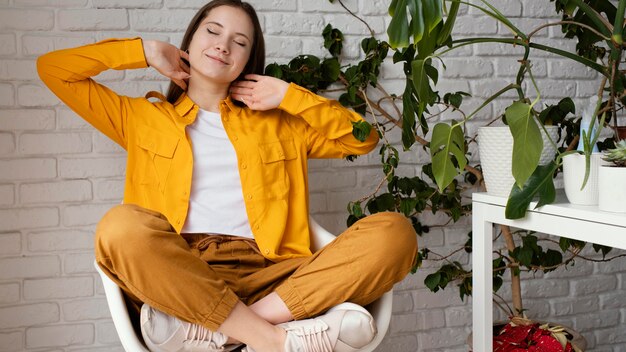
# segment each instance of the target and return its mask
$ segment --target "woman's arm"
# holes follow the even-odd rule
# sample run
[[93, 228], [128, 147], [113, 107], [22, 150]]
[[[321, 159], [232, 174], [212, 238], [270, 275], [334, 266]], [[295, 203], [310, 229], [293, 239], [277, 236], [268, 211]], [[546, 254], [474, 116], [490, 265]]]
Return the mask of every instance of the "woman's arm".
[[127, 126], [128, 117], [134, 113], [133, 104], [137, 104], [140, 99], [121, 96], [110, 89], [96, 82], [91, 78], [108, 69], [122, 70], [127, 69], [144, 68], [150, 65], [166, 76], [183, 82], [184, 75], [174, 68], [185, 54], [170, 44], [160, 42], [146, 41], [146, 53], [141, 38], [132, 39], [111, 39], [80, 47], [50, 52], [38, 58], [37, 65], [39, 76], [52, 92], [56, 95], [69, 107], [91, 124], [122, 147], [126, 148]]
[[344, 107], [336, 101], [324, 98], [294, 84], [289, 84], [276, 78], [257, 75], [246, 75], [248, 81], [236, 82], [231, 86], [231, 94], [233, 98], [241, 101], [254, 110], [265, 110], [278, 108], [288, 113], [289, 123], [306, 139], [309, 151], [309, 158], [333, 158], [344, 157], [348, 155], [361, 155], [370, 152], [378, 142], [378, 134], [374, 128], [363, 143], [352, 135], [353, 123], [364, 120], [359, 114]]
[[122, 147], [126, 148], [126, 132], [129, 102], [130, 98], [120, 96], [108, 88], [95, 82], [90, 78], [108, 69], [114, 69], [118, 70], [147, 67], [140, 38], [123, 40], [111, 39], [88, 45], [75, 48], [60, 50], [48, 53], [38, 58], [37, 67], [40, 78], [54, 94], [79, 115]]

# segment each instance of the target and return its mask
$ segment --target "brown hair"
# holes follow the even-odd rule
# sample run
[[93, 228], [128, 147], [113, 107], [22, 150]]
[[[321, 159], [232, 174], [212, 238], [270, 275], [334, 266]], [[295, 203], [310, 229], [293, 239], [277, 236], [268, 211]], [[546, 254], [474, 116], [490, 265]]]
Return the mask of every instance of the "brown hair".
[[[253, 40], [250, 56], [246, 65], [238, 79], [242, 79], [247, 74], [263, 74], [265, 62], [265, 45], [262, 30], [255, 10], [250, 4], [239, 0], [214, 0], [201, 7], [190, 22], [182, 40], [180, 49], [186, 51], [190, 44], [193, 36], [203, 20], [207, 17], [212, 9], [222, 6], [228, 6], [241, 9], [247, 14], [251, 21], [254, 29]], [[171, 81], [167, 93], [167, 101], [174, 104], [184, 91], [184, 90]]]

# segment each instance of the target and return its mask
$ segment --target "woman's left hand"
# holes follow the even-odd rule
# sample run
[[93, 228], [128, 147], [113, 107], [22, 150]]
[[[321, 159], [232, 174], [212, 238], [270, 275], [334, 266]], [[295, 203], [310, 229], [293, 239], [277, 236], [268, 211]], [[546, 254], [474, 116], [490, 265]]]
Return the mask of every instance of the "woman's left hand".
[[232, 83], [230, 89], [230, 93], [233, 99], [241, 101], [253, 110], [259, 110], [263, 111], [273, 109], [278, 107], [282, 101], [289, 87], [288, 83], [277, 78], [261, 75], [249, 74], [245, 76], [246, 81], [237, 81]]

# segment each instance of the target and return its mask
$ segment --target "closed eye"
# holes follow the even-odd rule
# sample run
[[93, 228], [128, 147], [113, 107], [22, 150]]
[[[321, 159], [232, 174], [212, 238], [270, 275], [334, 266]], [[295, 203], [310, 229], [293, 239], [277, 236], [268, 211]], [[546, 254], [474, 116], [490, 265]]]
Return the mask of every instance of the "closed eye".
[[209, 28], [207, 28], [208, 33], [215, 35], [217, 34], [217, 33], [213, 31]]

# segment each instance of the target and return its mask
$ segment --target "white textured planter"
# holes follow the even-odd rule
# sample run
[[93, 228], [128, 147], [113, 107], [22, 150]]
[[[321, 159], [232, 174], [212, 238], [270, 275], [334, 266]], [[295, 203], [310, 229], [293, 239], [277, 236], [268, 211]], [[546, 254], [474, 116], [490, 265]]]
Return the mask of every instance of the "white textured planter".
[[[512, 173], [512, 162], [513, 138], [508, 126], [499, 126], [497, 127], [480, 127], [478, 131], [478, 141], [481, 164], [488, 194], [499, 196], [508, 197], [514, 183], [514, 179]], [[544, 143], [544, 148], [540, 160], [539, 165], [545, 165], [554, 159], [556, 150], [542, 130], [542, 135]], [[551, 139], [556, 142], [558, 137], [558, 127], [554, 126], [546, 126]]]
[[598, 172], [601, 165], [610, 164], [603, 160], [601, 153], [593, 153], [590, 158], [590, 164], [589, 177], [587, 183], [581, 191], [585, 173], [585, 156], [581, 154], [569, 154], [563, 158], [563, 167], [564, 189], [569, 202], [573, 204], [582, 205], [597, 205], [599, 196], [598, 187]]
[[622, 213], [626, 212], [626, 167], [600, 166], [598, 175], [599, 189], [599, 201], [598, 206], [600, 210], [605, 211]]

